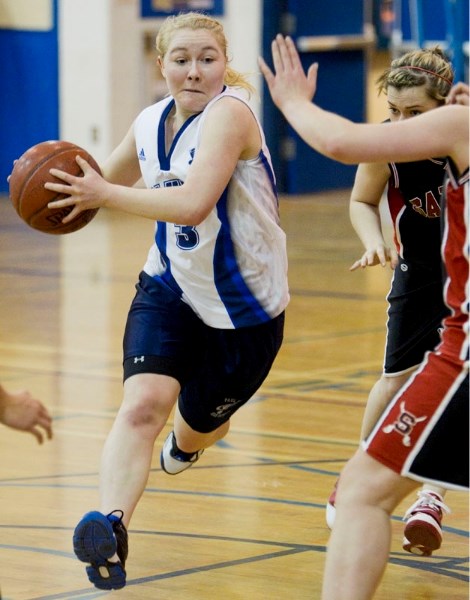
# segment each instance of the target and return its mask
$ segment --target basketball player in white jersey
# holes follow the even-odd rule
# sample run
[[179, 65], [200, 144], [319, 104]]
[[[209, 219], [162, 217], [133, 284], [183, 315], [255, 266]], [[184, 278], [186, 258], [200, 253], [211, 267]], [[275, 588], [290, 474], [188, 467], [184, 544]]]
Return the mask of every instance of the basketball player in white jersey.
[[[284, 311], [289, 301], [285, 234], [279, 225], [278, 200], [271, 160], [260, 125], [245, 98], [249, 83], [227, 65], [227, 42], [220, 22], [202, 14], [188, 13], [166, 19], [157, 36], [158, 63], [169, 89], [169, 96], [144, 110], [102, 168], [102, 178], [84, 161], [79, 161], [85, 176], [77, 178], [53, 169], [51, 173], [65, 182], [46, 186], [70, 195], [54, 204], [58, 206], [76, 205], [67, 220], [92, 205], [122, 211], [156, 220], [155, 236], [136, 287], [137, 292], [129, 312], [124, 339], [124, 399], [102, 453], [99, 509], [87, 513], [74, 530], [74, 549], [78, 558], [87, 564], [88, 579], [99, 589], [120, 589], [126, 583], [127, 527], [148, 480], [154, 444], [176, 403], [173, 428], [161, 452], [161, 468], [174, 475], [193, 465], [205, 449], [228, 434], [230, 417], [253, 396], [268, 374], [283, 339]], [[132, 188], [142, 175], [148, 189]]]

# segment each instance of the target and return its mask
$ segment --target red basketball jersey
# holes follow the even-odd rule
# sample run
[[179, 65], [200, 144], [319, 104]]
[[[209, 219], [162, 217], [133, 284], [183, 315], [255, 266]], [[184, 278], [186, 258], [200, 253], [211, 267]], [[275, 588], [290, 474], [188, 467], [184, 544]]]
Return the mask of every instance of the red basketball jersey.
[[468, 169], [459, 177], [455, 176], [456, 171], [455, 166], [450, 162], [449, 176], [446, 181], [445, 224], [442, 245], [442, 251], [446, 274], [444, 290], [445, 301], [451, 310], [451, 314], [444, 321], [443, 343], [438, 347], [438, 352], [449, 353], [451, 357], [463, 360], [468, 360], [469, 317], [469, 191], [469, 173]]

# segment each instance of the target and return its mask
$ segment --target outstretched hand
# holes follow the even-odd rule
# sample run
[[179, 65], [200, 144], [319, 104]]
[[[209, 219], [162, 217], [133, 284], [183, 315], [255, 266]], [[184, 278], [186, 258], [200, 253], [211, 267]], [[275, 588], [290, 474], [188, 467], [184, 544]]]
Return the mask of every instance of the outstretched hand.
[[379, 265], [379, 264], [384, 268], [389, 261], [391, 269], [395, 269], [398, 264], [398, 255], [395, 249], [380, 245], [375, 248], [365, 251], [361, 258], [355, 261], [349, 270], [352, 271], [362, 268], [363, 269], [367, 267]]
[[106, 201], [109, 196], [108, 191], [110, 184], [99, 175], [89, 164], [85, 159], [78, 155], [75, 160], [83, 172], [83, 176], [75, 176], [63, 171], [56, 169], [50, 169], [50, 174], [56, 178], [62, 180], [63, 183], [46, 182], [44, 187], [49, 190], [69, 196], [66, 198], [50, 202], [47, 208], [54, 209], [73, 206], [72, 210], [63, 220], [64, 224], [70, 222], [81, 212], [90, 209], [100, 208], [106, 204]]
[[288, 103], [301, 100], [311, 102], [316, 91], [318, 63], [312, 64], [305, 75], [298, 52], [291, 37], [278, 34], [272, 44], [272, 55], [275, 73], [273, 73], [262, 57], [258, 58], [260, 69], [266, 81], [274, 103], [283, 113]]
[[32, 397], [28, 391], [8, 392], [0, 385], [0, 422], [11, 428], [31, 433], [36, 437], [38, 443], [42, 444], [44, 439], [44, 433], [50, 440], [52, 437], [52, 419], [46, 407], [38, 400]]

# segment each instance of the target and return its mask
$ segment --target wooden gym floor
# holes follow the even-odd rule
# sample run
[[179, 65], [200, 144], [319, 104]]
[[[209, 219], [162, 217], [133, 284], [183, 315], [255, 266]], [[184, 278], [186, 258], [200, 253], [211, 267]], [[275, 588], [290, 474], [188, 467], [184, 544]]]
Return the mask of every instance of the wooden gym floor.
[[[104, 598], [180, 600], [303, 600], [319, 598], [328, 533], [323, 506], [342, 467], [355, 449], [367, 393], [381, 371], [390, 270], [377, 268], [351, 274], [347, 269], [362, 251], [348, 220], [347, 191], [281, 200], [282, 222], [288, 237], [291, 302], [288, 309], [285, 342], [268, 380], [256, 396], [233, 418], [232, 429], [224, 441], [207, 451], [198, 464], [182, 475], [173, 478], [160, 472], [158, 456], [168, 425], [155, 447], [154, 462], [147, 488], [131, 524], [127, 588], [111, 594], [93, 589], [70, 547], [73, 528], [84, 512], [97, 507], [98, 466], [101, 448], [121, 399], [121, 341], [128, 305], [134, 293], [134, 284], [152, 239], [153, 222], [103, 211], [83, 230], [60, 238], [32, 231], [19, 220], [6, 197], [0, 198], [0, 380], [11, 390], [25, 387], [46, 403], [54, 417], [54, 439], [39, 447], [32, 436], [0, 427], [0, 583], [4, 600], [47, 600]], [[402, 515], [414, 497], [399, 507], [392, 520], [393, 542], [388, 569], [376, 598], [380, 600], [462, 600], [468, 598], [468, 495], [451, 491], [446, 498], [453, 512], [445, 519], [443, 548], [430, 558], [416, 557], [401, 551]]]

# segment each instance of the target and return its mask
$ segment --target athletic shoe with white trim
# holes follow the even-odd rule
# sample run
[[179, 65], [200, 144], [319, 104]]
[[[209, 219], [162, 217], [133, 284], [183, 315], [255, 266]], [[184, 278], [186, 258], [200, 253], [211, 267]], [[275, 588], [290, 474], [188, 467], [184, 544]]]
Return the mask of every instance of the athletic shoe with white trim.
[[[73, 548], [78, 560], [90, 564], [85, 568], [89, 579], [98, 589], [109, 590], [124, 588], [126, 582], [125, 564], [128, 554], [128, 538], [127, 531], [122, 521], [123, 511], [114, 511], [106, 515], [96, 511], [91, 511], [84, 516], [75, 528], [73, 539]], [[115, 562], [108, 560], [116, 554], [120, 560]], [[115, 513], [121, 513], [118, 517]]]
[[160, 457], [161, 468], [168, 474], [175, 475], [191, 467], [200, 457], [204, 451], [203, 449], [193, 453], [187, 453], [182, 451], [178, 448], [173, 430], [169, 435], [164, 443]]
[[418, 499], [409, 509], [404, 516], [403, 520], [406, 521], [404, 532], [403, 549], [411, 553], [422, 556], [431, 556], [432, 552], [440, 548], [442, 541], [442, 531], [441, 524], [444, 513], [450, 513], [450, 509], [444, 504], [443, 499], [438, 493], [427, 490], [418, 491]]

